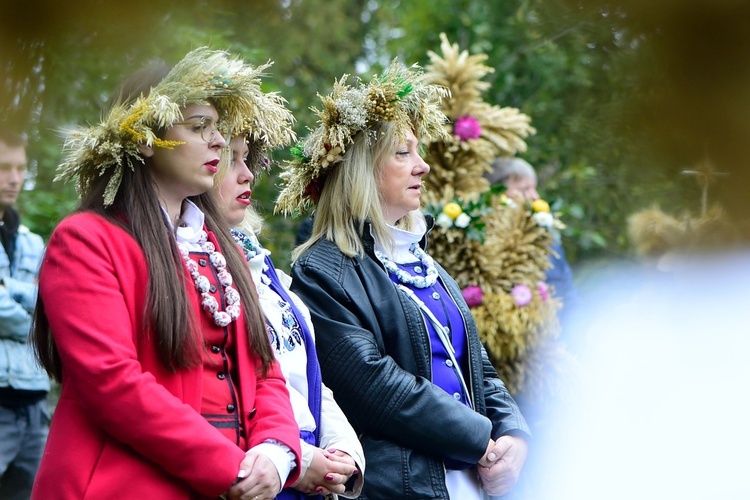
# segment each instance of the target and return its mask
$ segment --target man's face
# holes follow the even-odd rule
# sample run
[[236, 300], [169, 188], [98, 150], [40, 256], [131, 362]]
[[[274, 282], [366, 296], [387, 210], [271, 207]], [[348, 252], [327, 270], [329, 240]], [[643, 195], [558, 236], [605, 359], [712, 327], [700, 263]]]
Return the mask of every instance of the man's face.
[[25, 179], [27, 163], [25, 148], [23, 145], [15, 146], [10, 146], [0, 140], [0, 213], [15, 204]]

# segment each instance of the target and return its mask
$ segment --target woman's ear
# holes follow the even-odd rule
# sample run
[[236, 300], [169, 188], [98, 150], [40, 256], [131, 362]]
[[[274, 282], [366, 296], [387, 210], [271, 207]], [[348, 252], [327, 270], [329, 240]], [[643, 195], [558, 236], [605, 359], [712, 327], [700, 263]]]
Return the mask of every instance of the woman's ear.
[[154, 153], [154, 147], [142, 143], [138, 143], [137, 147], [142, 156], [148, 158], [152, 157]]

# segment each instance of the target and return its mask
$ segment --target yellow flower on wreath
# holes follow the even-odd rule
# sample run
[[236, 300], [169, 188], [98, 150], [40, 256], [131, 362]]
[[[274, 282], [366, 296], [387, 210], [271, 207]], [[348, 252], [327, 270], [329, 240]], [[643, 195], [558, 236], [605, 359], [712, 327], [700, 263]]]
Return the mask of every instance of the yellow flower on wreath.
[[455, 220], [463, 211], [462, 207], [458, 203], [454, 202], [450, 202], [445, 204], [443, 208], [443, 212], [451, 218]]
[[534, 212], [539, 212], [550, 213], [550, 205], [543, 199], [540, 198], [535, 200], [531, 203], [531, 207]]

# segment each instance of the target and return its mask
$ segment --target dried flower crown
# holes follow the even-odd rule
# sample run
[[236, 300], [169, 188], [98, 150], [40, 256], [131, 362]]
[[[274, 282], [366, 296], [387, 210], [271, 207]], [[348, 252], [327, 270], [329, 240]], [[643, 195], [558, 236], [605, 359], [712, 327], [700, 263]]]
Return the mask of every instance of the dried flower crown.
[[136, 163], [145, 163], [137, 144], [171, 149], [182, 143], [160, 139], [155, 132], [182, 120], [181, 108], [193, 104], [213, 104], [218, 112], [221, 132], [226, 138], [242, 134], [265, 148], [283, 147], [296, 139], [292, 128], [293, 118], [291, 112], [284, 106], [285, 100], [276, 93], [264, 93], [259, 85], [264, 70], [270, 66], [270, 62], [254, 68], [228, 52], [201, 47], [188, 53], [147, 96], [141, 96], [132, 103], [115, 105], [99, 125], [70, 132], [64, 146], [64, 159], [58, 168], [57, 180], [67, 181], [75, 180], [78, 194], [82, 197], [90, 192], [98, 178], [110, 169], [115, 169], [104, 192], [104, 206], [110, 206], [117, 195], [125, 167], [134, 169]]
[[291, 149], [292, 157], [281, 176], [284, 186], [277, 201], [277, 209], [285, 213], [297, 215], [316, 203], [327, 174], [333, 166], [342, 161], [347, 148], [359, 132], [366, 132], [368, 140], [374, 140], [374, 126], [381, 122], [391, 122], [395, 124], [397, 134], [405, 136], [410, 128], [419, 139], [435, 140], [448, 135], [443, 125], [447, 120], [440, 108], [440, 100], [449, 95], [448, 90], [441, 86], [427, 83], [424, 79], [422, 69], [415, 65], [408, 68], [394, 61], [386, 71], [367, 84], [358, 79], [353, 85], [348, 84], [349, 75], [343, 75], [341, 79], [335, 81], [332, 93], [321, 97], [323, 109], [310, 108], [318, 115], [318, 126], [301, 142]]

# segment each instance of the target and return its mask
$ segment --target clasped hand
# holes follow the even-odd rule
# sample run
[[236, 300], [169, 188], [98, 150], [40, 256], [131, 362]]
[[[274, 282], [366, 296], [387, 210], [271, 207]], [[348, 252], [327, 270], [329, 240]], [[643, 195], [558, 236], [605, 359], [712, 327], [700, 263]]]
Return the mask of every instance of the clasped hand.
[[270, 458], [254, 450], [249, 450], [240, 465], [240, 470], [238, 474], [238, 481], [228, 491], [225, 496], [230, 500], [272, 500], [281, 490], [281, 486], [278, 471]]
[[312, 461], [305, 473], [292, 487], [297, 490], [309, 495], [326, 495], [330, 493], [341, 494], [345, 492], [346, 484], [353, 475], [357, 474], [358, 470], [354, 461], [349, 455], [339, 450], [315, 448]]
[[480, 479], [485, 490], [492, 495], [503, 495], [509, 492], [517, 481], [526, 458], [528, 450], [527, 444], [522, 438], [511, 436], [502, 436], [496, 441], [490, 440], [485, 454], [479, 462], [477, 468]]

